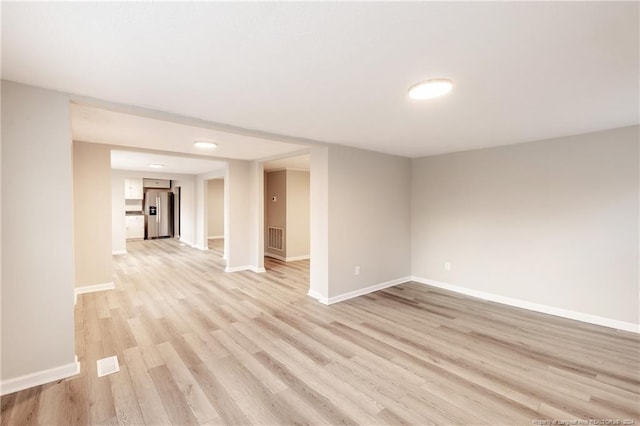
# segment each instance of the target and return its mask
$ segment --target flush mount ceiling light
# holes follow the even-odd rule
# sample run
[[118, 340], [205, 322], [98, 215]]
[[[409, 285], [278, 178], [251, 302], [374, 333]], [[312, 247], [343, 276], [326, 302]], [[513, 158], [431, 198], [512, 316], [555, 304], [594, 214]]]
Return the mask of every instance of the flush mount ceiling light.
[[164, 166], [163, 164], [155, 163], [151, 163], [153, 164], [148, 164], [149, 169], [150, 168], [159, 169], [164, 168]]
[[217, 147], [217, 145], [213, 142], [205, 140], [197, 140], [195, 141], [194, 142], [194, 146], [198, 148], [213, 149]]
[[448, 79], [440, 78], [435, 79], [431, 79], [420, 82], [411, 86], [408, 90], [408, 95], [411, 99], [420, 100], [437, 98], [450, 92], [453, 87], [453, 81]]

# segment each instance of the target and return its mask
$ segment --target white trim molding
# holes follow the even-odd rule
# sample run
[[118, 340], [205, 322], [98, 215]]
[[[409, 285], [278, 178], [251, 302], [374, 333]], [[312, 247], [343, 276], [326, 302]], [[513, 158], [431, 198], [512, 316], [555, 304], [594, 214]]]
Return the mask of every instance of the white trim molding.
[[125, 255], [129, 253], [125, 250], [114, 250], [116, 251], [112, 251], [112, 255]]
[[211, 239], [224, 239], [224, 236], [222, 235], [218, 235], [216, 236], [209, 236], [206, 238]]
[[270, 252], [266, 252], [265, 251], [264, 256], [273, 258], [282, 261], [286, 262], [311, 259], [309, 254], [299, 256], [287, 257], [281, 256]]
[[367, 294], [390, 287], [400, 284], [406, 283], [411, 281], [411, 277], [403, 277], [400, 278], [377, 284], [345, 293], [335, 296], [327, 298], [312, 290], [309, 290], [308, 295], [316, 299], [321, 303], [328, 305], [341, 302], [350, 299]]
[[406, 283], [411, 281], [411, 277], [404, 277], [400, 278], [377, 284], [367, 287], [338, 295], [337, 296], [329, 297], [328, 304], [332, 304], [340, 302], [363, 295], [367, 294], [390, 287], [400, 284]]
[[244, 266], [231, 267], [227, 266], [224, 271], [228, 273], [238, 272], [245, 271], [251, 271], [257, 273], [265, 273], [266, 269], [263, 267], [256, 267], [252, 265], [242, 265]]
[[5, 395], [33, 387], [52, 382], [68, 378], [80, 374], [80, 363], [76, 361], [68, 364], [37, 372], [2, 381], [0, 384], [0, 395]]
[[443, 289], [473, 297], [506, 305], [525, 309], [583, 322], [617, 329], [635, 333], [640, 333], [640, 324], [636, 324], [580, 312], [573, 311], [551, 306], [526, 301], [477, 290], [419, 277], [414, 276], [409, 279], [417, 283]]
[[276, 259], [281, 261], [286, 262], [286, 257], [282, 256], [269, 252], [264, 252], [264, 256]]
[[313, 290], [309, 289], [308, 293], [308, 297], [309, 296], [315, 299], [319, 302], [323, 304], [328, 305], [328, 298], [325, 297], [319, 293]]
[[185, 239], [179, 238], [178, 240], [179, 242], [189, 246], [192, 247], [194, 247], [194, 244], [192, 242]]
[[74, 290], [74, 304], [76, 304], [78, 295], [81, 294], [96, 292], [101, 291], [110, 290], [115, 288], [114, 282], [110, 282], [108, 283], [104, 283], [100, 284], [92, 285], [77, 287]]
[[74, 291], [76, 295], [87, 293], [109, 290], [116, 288], [113, 281], [106, 283], [76, 287]]

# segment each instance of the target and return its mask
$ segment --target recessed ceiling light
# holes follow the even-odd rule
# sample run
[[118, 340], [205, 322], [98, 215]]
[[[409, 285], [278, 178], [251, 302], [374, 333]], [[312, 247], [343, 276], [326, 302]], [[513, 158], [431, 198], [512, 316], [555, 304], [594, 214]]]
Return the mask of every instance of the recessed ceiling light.
[[217, 145], [213, 142], [205, 140], [198, 140], [194, 141], [194, 147], [200, 148], [213, 149], [217, 147]]
[[408, 96], [413, 99], [419, 100], [436, 98], [444, 95], [450, 92], [453, 87], [453, 81], [448, 79], [440, 78], [435, 79], [431, 79], [417, 83], [410, 87], [408, 91]]
[[163, 164], [153, 163], [152, 164], [148, 164], [149, 169], [150, 168], [159, 169], [164, 168], [164, 166]]

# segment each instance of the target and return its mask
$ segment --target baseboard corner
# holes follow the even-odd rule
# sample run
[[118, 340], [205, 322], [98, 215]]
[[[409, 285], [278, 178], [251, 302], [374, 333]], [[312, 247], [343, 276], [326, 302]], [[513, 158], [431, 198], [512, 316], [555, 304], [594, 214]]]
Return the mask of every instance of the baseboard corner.
[[65, 365], [20, 376], [0, 382], [0, 395], [5, 395], [41, 385], [75, 376], [80, 374], [80, 364], [77, 360], [77, 355], [74, 362]]
[[94, 292], [109, 290], [115, 289], [115, 285], [114, 282], [109, 282], [105, 283], [77, 287], [76, 286], [74, 290], [76, 295]]
[[307, 293], [309, 297], [310, 297], [325, 305], [329, 305], [329, 302], [328, 298], [323, 296], [319, 293], [313, 290], [309, 289], [308, 293]]
[[406, 276], [381, 283], [372, 285], [361, 289], [359, 289], [328, 298], [328, 304], [332, 304], [337, 303], [374, 292], [380, 290], [411, 281], [411, 276]]

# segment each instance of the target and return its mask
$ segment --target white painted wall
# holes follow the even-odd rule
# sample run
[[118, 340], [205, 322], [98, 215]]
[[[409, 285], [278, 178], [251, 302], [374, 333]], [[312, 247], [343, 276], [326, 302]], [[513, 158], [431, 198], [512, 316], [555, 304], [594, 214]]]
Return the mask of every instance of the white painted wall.
[[125, 211], [125, 198], [124, 179], [129, 176], [126, 171], [112, 170], [111, 175], [111, 206], [112, 210], [111, 215], [112, 223], [111, 227], [112, 243], [112, 254], [122, 254], [126, 253], [126, 227], [124, 211]]
[[251, 210], [250, 211], [251, 234], [250, 261], [251, 269], [256, 272], [265, 272], [264, 265], [264, 170], [263, 163], [254, 161], [250, 165], [250, 182], [249, 193]]
[[235, 160], [229, 160], [226, 173], [224, 190], [225, 196], [225, 254], [227, 262], [227, 270], [231, 271], [248, 268], [251, 262], [251, 198], [248, 191], [251, 186], [251, 163], [247, 161]]
[[320, 300], [328, 300], [329, 296], [329, 152], [329, 148], [325, 146], [315, 146], [310, 149], [310, 254], [311, 260], [310, 265], [310, 282], [309, 295]]
[[207, 226], [207, 234], [208, 238], [216, 238], [224, 236], [224, 179], [212, 179], [207, 181]]
[[286, 212], [286, 258], [297, 258], [309, 256], [310, 250], [310, 173], [307, 171], [293, 170], [286, 170], [286, 191], [287, 195]]
[[2, 309], [1, 314], [2, 346], [1, 374], [3, 393], [7, 388], [8, 380], [53, 369], [65, 376], [77, 369], [74, 357], [74, 277], [72, 171], [72, 145], [69, 121], [69, 100], [66, 95], [10, 82], [2, 81], [2, 180]]
[[[329, 298], [336, 298], [348, 293], [409, 277], [411, 272], [410, 233], [411, 176], [409, 159], [358, 149], [330, 145], [328, 153], [328, 192], [329, 270]], [[315, 171], [312, 152], [312, 183]], [[360, 275], [355, 275], [355, 266], [360, 266]], [[312, 264], [316, 260], [312, 251]]]
[[[634, 324], [640, 321], [639, 256], [639, 137], [638, 126], [523, 144], [416, 159], [412, 163], [412, 275], [477, 291]], [[444, 269], [444, 262], [451, 262], [451, 272]]]
[[251, 270], [258, 272], [264, 272], [263, 247], [263, 172], [263, 164], [253, 161], [229, 160], [226, 172], [224, 191], [225, 198], [224, 202], [225, 216], [224, 220], [225, 234], [225, 257], [227, 261], [226, 271]]
[[[195, 233], [195, 242], [194, 247], [203, 250], [208, 250], [208, 238], [209, 234], [208, 227], [208, 181], [212, 179], [224, 179], [227, 173], [226, 168], [222, 169], [216, 170], [203, 174], [195, 176], [195, 225], [194, 231]], [[224, 219], [224, 208], [223, 210], [223, 221]], [[224, 227], [222, 232], [224, 235]]]
[[94, 143], [73, 142], [73, 185], [74, 207], [75, 286], [79, 287], [112, 283], [112, 226], [110, 147]]
[[179, 240], [184, 243], [196, 248], [196, 203], [195, 184], [196, 180], [194, 175], [172, 175], [172, 188], [180, 187], [181, 191], [180, 234]]
[[206, 201], [207, 193], [207, 181], [199, 177], [196, 177], [194, 182], [195, 186], [195, 208], [194, 237], [195, 235], [194, 247], [203, 250], [208, 250], [207, 235], [207, 205]]

